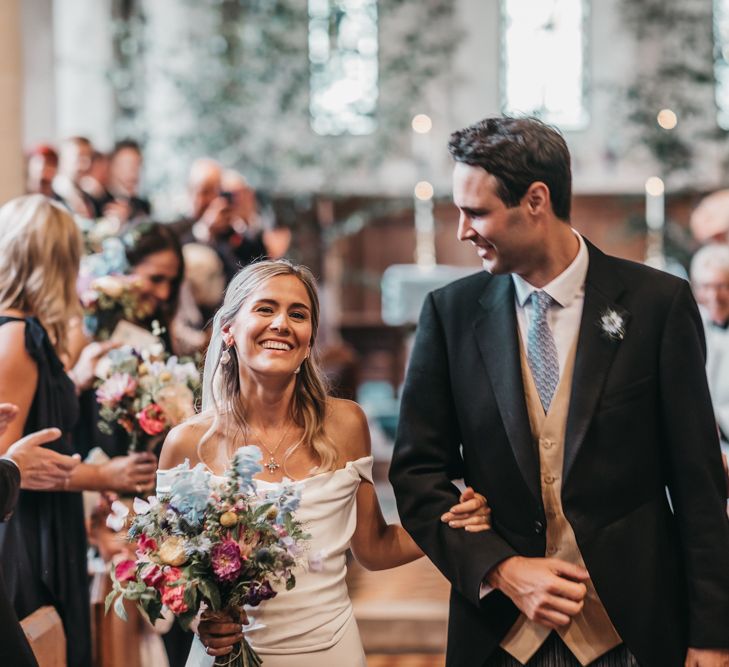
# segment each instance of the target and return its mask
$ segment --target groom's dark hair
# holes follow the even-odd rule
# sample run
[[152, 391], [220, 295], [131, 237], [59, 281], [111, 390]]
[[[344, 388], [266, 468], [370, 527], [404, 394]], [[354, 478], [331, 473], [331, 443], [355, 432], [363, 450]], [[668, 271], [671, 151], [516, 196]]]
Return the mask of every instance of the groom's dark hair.
[[486, 119], [451, 134], [448, 146], [451, 156], [458, 162], [481, 167], [498, 180], [497, 195], [509, 208], [518, 205], [532, 183], [540, 181], [546, 184], [549, 189], [553, 211], [557, 218], [569, 222], [571, 201], [571, 171], [569, 150], [563, 137], [559, 131], [535, 118], [520, 118], [498, 117]]

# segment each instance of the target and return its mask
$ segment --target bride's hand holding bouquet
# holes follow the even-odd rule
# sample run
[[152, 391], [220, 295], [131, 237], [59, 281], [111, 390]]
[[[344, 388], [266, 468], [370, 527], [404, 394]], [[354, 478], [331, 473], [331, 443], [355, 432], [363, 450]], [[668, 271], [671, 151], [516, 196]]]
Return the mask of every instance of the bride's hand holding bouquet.
[[[236, 625], [233, 634], [224, 623], [226, 634], [225, 648], [215, 649], [215, 637], [211, 634], [209, 655], [217, 655], [216, 664], [232, 667], [257, 667], [262, 662], [242, 636], [243, 605], [256, 606], [277, 594], [273, 587], [278, 583], [291, 590], [296, 582], [293, 572], [303, 553], [303, 543], [308, 537], [294, 517], [300, 499], [295, 485], [285, 485], [270, 492], [257, 492], [253, 478], [261, 469], [259, 448], [249, 446], [240, 448], [222, 479], [213, 478], [201, 464], [192, 469], [185, 464], [159, 475], [158, 495], [145, 501], [136, 498], [134, 505], [135, 514], [128, 532], [128, 539], [137, 543], [136, 558], [121, 561], [112, 572], [113, 588], [106, 601], [107, 612], [112, 605], [119, 616], [125, 618], [123, 599], [134, 600], [152, 623], [160, 617], [165, 605], [187, 629], [202, 608], [201, 634], [211, 622], [219, 629], [221, 621], [229, 620]], [[236, 635], [237, 644], [230, 649], [230, 634]]]

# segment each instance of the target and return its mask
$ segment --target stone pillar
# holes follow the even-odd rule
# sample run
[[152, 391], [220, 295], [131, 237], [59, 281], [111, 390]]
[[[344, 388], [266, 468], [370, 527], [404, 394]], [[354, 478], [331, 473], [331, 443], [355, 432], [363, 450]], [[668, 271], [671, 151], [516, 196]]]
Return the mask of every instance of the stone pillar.
[[0, 205], [10, 199], [23, 193], [22, 116], [22, 76], [20, 0], [3, 0], [0, 4], [0, 101], [0, 148]]
[[112, 88], [108, 79], [113, 62], [111, 9], [111, 0], [54, 0], [53, 22], [56, 63], [55, 83], [56, 87], [56, 115], [58, 139], [74, 135], [86, 136], [103, 151], [109, 149], [114, 142], [114, 101]]
[[53, 25], [53, 0], [26, 0], [18, 3], [21, 7], [23, 79], [23, 148], [27, 150], [40, 143], [56, 143], [56, 132], [55, 67]]

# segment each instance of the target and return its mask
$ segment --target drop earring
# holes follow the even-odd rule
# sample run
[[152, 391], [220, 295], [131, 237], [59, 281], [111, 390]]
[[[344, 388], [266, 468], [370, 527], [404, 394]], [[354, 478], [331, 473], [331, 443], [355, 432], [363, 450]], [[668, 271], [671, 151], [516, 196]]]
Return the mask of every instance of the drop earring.
[[231, 356], [228, 347], [224, 348], [220, 356], [220, 363], [224, 365], [225, 365], [229, 364], [231, 360]]

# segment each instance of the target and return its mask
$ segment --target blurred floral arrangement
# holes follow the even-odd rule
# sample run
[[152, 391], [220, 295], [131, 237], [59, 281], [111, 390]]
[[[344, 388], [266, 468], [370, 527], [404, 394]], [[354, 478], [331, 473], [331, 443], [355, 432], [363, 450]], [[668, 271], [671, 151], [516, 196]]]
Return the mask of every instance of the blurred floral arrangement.
[[119, 424], [130, 436], [129, 452], [146, 451], [163, 437], [168, 430], [194, 414], [195, 395], [201, 385], [200, 373], [194, 361], [165, 355], [164, 346], [160, 343], [139, 351], [127, 345], [112, 351], [100, 362], [97, 374], [96, 399], [100, 407], [98, 428], [104, 433], [111, 434], [115, 424]]
[[130, 276], [124, 275], [129, 268], [123, 241], [117, 237], [108, 237], [103, 240], [100, 251], [83, 257], [77, 287], [84, 312], [84, 327], [88, 334], [97, 340], [104, 341], [110, 338], [117, 324], [122, 320], [138, 322], [148, 319], [154, 312], [155, 306], [153, 300], [142, 293], [140, 281]]
[[[277, 595], [274, 585], [283, 583], [288, 591], [297, 584], [293, 571], [303, 556], [305, 540], [309, 537], [294, 516], [300, 501], [298, 489], [290, 483], [266, 491], [257, 491], [253, 476], [261, 470], [259, 448], [247, 445], [236, 452], [231, 465], [223, 477], [213, 477], [201, 463], [191, 470], [187, 462], [160, 475], [157, 496], [146, 500], [134, 499], [134, 513], [127, 539], [136, 542], [136, 559], [121, 560], [112, 571], [113, 588], [106, 599], [107, 614], [112, 604], [118, 616], [125, 620], [124, 600], [133, 600], [152, 622], [162, 616], [163, 605], [175, 615], [183, 627], [188, 628], [200, 609], [215, 618], [215, 612], [229, 612], [236, 620], [243, 605], [255, 606]], [[217, 658], [215, 664], [231, 667], [259, 667], [261, 660], [244, 638], [232, 654]]]

